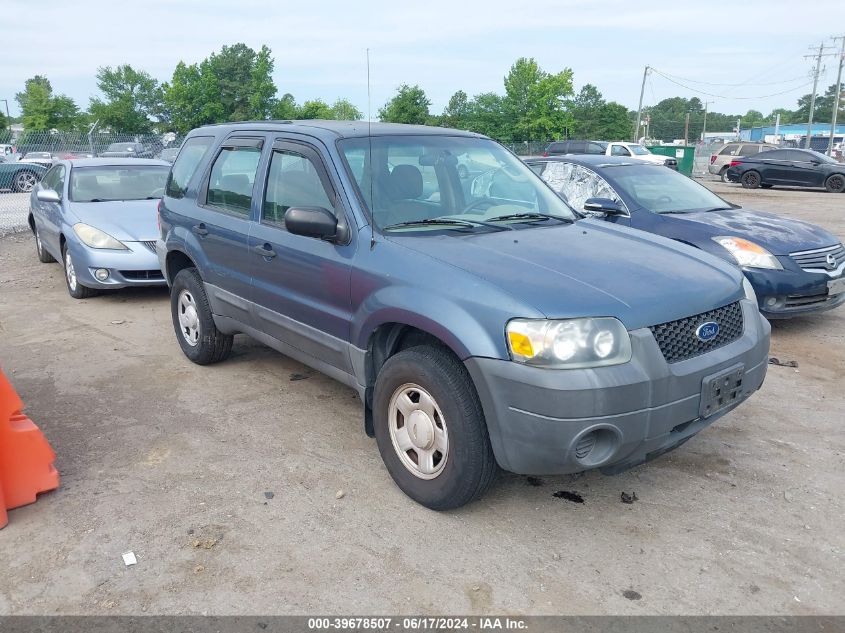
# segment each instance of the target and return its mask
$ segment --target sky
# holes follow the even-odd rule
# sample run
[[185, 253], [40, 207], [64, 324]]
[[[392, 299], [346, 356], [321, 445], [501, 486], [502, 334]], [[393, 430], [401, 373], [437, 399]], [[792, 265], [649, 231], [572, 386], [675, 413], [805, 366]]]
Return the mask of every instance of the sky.
[[[275, 58], [274, 79], [280, 95], [289, 91], [300, 102], [318, 97], [330, 103], [341, 96], [374, 116], [401, 83], [420, 84], [432, 101], [431, 111], [438, 114], [459, 88], [471, 95], [503, 89], [503, 78], [517, 57], [534, 57], [546, 72], [572, 68], [576, 90], [586, 83], [595, 84], [606, 98], [636, 109], [646, 64], [686, 86], [680, 86], [653, 72], [646, 83], [644, 106], [672, 96], [699, 97], [713, 111], [742, 114], [751, 108], [767, 113], [776, 107], [796, 108], [797, 98], [811, 90], [810, 46], [832, 45], [831, 36], [845, 34], [844, 0], [816, 0], [799, 6], [792, 0], [695, 1], [607, 0], [507, 0], [345, 1], [223, 0], [41, 0], [34, 14], [32, 0], [3, 0], [0, 36], [0, 100], [7, 99], [13, 116], [19, 112], [13, 95], [22, 90], [26, 79], [37, 74], [47, 75], [56, 93], [66, 93], [84, 109], [97, 90], [95, 75], [98, 66], [128, 64], [166, 82], [178, 61], [198, 62], [225, 44], [243, 42], [256, 49], [267, 43]], [[835, 82], [837, 58], [827, 57], [819, 91]], [[368, 109], [366, 49], [370, 49], [371, 97]], [[844, 18], [831, 24], [830, 15]]]

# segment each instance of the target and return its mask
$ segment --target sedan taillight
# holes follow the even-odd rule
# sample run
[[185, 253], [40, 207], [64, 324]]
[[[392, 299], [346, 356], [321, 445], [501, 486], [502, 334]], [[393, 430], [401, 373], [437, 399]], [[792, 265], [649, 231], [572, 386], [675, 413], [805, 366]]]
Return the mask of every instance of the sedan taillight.
[[742, 164], [742, 161], [734, 160], [730, 162], [729, 167], [734, 167]]

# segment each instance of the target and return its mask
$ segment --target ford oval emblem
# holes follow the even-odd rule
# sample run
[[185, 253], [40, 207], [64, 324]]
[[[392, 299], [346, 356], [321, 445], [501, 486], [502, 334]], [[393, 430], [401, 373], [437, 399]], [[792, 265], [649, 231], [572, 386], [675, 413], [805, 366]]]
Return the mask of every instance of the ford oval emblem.
[[718, 336], [720, 329], [719, 323], [714, 322], [705, 322], [698, 326], [695, 332], [696, 336], [703, 342], [710, 342]]

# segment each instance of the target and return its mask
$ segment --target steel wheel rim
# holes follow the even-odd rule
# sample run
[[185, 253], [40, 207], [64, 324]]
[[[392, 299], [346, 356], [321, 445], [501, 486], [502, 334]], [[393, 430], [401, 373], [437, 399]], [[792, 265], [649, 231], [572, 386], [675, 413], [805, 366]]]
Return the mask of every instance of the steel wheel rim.
[[67, 282], [69, 287], [72, 291], [76, 291], [78, 283], [77, 277], [74, 266], [72, 262], [71, 256], [69, 251], [66, 251], [65, 258], [65, 267]]
[[23, 192], [30, 192], [33, 188], [36, 182], [35, 176], [30, 173], [27, 172], [19, 174], [16, 178], [16, 182], [19, 190]]
[[200, 325], [197, 305], [192, 293], [187, 289], [181, 291], [177, 301], [178, 319], [180, 327], [180, 331], [184, 339], [189, 345], [194, 346], [198, 345], [200, 334]]
[[412, 474], [420, 479], [429, 480], [434, 479], [442, 473], [447, 463], [449, 454], [449, 438], [445, 419], [436, 401], [427, 390], [413, 383], [407, 383], [395, 389], [388, 406], [388, 424], [392, 445], [403, 466]]

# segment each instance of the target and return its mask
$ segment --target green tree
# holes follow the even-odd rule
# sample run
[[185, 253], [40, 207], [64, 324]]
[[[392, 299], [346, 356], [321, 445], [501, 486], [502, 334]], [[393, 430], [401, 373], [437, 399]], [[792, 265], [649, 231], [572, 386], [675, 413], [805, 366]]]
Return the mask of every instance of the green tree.
[[495, 93], [489, 92], [477, 95], [468, 103], [467, 126], [468, 130], [483, 134], [504, 142], [509, 142], [513, 140], [513, 131], [511, 123], [505, 111], [503, 98]]
[[249, 90], [249, 118], [253, 119], [262, 120], [270, 118], [275, 104], [277, 90], [272, 78], [274, 62], [269, 49], [265, 44], [256, 55], [251, 71]]
[[168, 113], [171, 128], [183, 134], [196, 127], [225, 120], [222, 104], [216, 99], [217, 91], [217, 80], [207, 60], [198, 64], [187, 65], [180, 61], [175, 68], [171, 81], [163, 86], [163, 104]]
[[[836, 84], [831, 84], [824, 93], [817, 95], [814, 107], [813, 118], [814, 122], [830, 122], [832, 118], [833, 108], [835, 97]], [[802, 96], [798, 101], [798, 108], [793, 114], [795, 122], [806, 123], [809, 118], [810, 103], [813, 95], [809, 93]], [[840, 98], [840, 108], [837, 117], [837, 121], [842, 121], [845, 116], [845, 99]]]
[[504, 80], [505, 91], [504, 104], [505, 111], [511, 119], [513, 127], [513, 140], [542, 140], [561, 137], [572, 124], [572, 117], [566, 108], [566, 98], [573, 93], [571, 68], [555, 74], [550, 74], [540, 68], [534, 58], [519, 58], [512, 66]]
[[[268, 87], [263, 79], [256, 83], [254, 75], [258, 55], [253, 49], [242, 43], [238, 43], [231, 46], [224, 45], [218, 53], [214, 53], [207, 59], [210, 69], [216, 78], [218, 93], [216, 98], [222, 104], [224, 121], [243, 121], [253, 118], [253, 105], [260, 106], [261, 98], [252, 99], [252, 89], [260, 83], [265, 91]], [[270, 71], [272, 71], [272, 61], [269, 57], [269, 48], [268, 57], [264, 64], [270, 61]], [[273, 86], [273, 96], [275, 96], [275, 86]], [[272, 79], [268, 81], [272, 86]]]
[[331, 114], [330, 118], [336, 120], [350, 120], [348, 121], [360, 120], [364, 118], [363, 113], [353, 104], [349, 100], [338, 98], [331, 107]]
[[381, 121], [388, 122], [414, 124], [425, 124], [429, 122], [430, 116], [429, 109], [431, 102], [422, 88], [417, 85], [409, 86], [403, 83], [397, 90], [397, 94], [379, 110], [379, 117]]
[[78, 107], [73, 100], [64, 95], [53, 95], [52, 87], [48, 79], [43, 76], [38, 75], [26, 81], [24, 91], [15, 95], [21, 111], [21, 121], [25, 129], [30, 132], [47, 131], [53, 129], [68, 131], [75, 129], [80, 122], [80, 115]]
[[451, 96], [440, 120], [440, 125], [448, 127], [463, 129], [468, 127], [470, 123], [469, 119], [471, 110], [470, 101], [466, 92], [459, 90]]
[[153, 131], [154, 125], [162, 110], [163, 93], [160, 84], [146, 72], [136, 70], [127, 64], [113, 68], [108, 66], [99, 68], [97, 74], [97, 86], [103, 94], [104, 100], [95, 97], [91, 99], [89, 110], [92, 117], [100, 120], [100, 126], [109, 128], [114, 132], [137, 133], [149, 133]]
[[332, 110], [326, 103], [319, 99], [305, 101], [301, 106], [297, 107], [296, 112], [296, 119], [332, 119]]
[[272, 117], [277, 120], [292, 120], [297, 118], [297, 105], [294, 96], [287, 92], [282, 98], [278, 100], [274, 106], [272, 113]]

